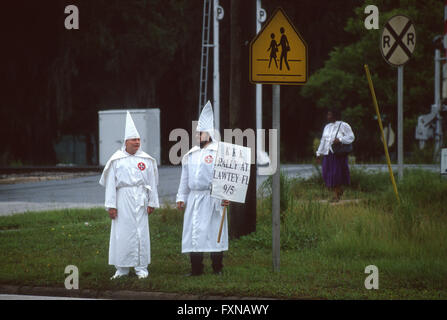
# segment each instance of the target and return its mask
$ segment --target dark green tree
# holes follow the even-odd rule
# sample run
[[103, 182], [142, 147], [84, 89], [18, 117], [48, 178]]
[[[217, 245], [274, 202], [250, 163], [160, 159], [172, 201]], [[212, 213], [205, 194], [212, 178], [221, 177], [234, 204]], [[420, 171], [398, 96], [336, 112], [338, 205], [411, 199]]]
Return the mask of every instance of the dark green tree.
[[[374, 110], [364, 70], [364, 64], [369, 64], [381, 112], [396, 130], [397, 114], [397, 68], [388, 65], [381, 55], [379, 46], [382, 27], [388, 19], [397, 14], [404, 14], [411, 18], [416, 27], [417, 39], [416, 48], [412, 59], [405, 65], [404, 80], [404, 144], [408, 151], [410, 145], [414, 143], [414, 132], [418, 114], [428, 113], [433, 99], [433, 61], [434, 45], [432, 41], [435, 35], [442, 33], [443, 27], [443, 7], [441, 1], [431, 0], [424, 1], [408, 0], [396, 1], [377, 0], [365, 2], [355, 10], [355, 15], [347, 20], [345, 31], [355, 37], [351, 44], [335, 46], [323, 67], [310, 77], [308, 84], [303, 88], [304, 96], [314, 101], [315, 107], [321, 108], [335, 107], [342, 111], [343, 118], [351, 124], [356, 135], [355, 154], [359, 159], [372, 159], [382, 154], [377, 121], [374, 120]], [[380, 30], [367, 30], [364, 25], [365, 14], [363, 9], [370, 4], [376, 5], [380, 12]]]

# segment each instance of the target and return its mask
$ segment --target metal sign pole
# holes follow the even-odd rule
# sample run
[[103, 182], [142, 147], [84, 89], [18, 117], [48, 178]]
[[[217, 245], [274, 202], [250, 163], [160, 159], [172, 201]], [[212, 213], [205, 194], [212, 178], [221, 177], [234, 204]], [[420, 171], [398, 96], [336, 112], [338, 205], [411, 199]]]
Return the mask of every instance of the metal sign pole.
[[213, 54], [214, 59], [213, 64], [214, 62], [213, 77], [213, 102], [214, 114], [215, 130], [220, 132], [220, 85], [219, 62], [219, 18], [218, 14], [219, 6], [219, 0], [214, 0], [213, 9], [213, 26], [214, 48], [214, 56]]
[[439, 153], [442, 147], [442, 119], [440, 113], [442, 107], [441, 98], [441, 53], [439, 49], [435, 49], [435, 76], [434, 74], [435, 79], [435, 99], [434, 103], [436, 106], [436, 111], [437, 115], [436, 119], [435, 140], [435, 144], [433, 158], [435, 162], [439, 161]]
[[272, 85], [272, 103], [273, 107], [272, 114], [272, 129], [277, 131], [276, 141], [277, 147], [276, 146], [277, 154], [276, 153], [277, 160], [277, 168], [272, 178], [272, 244], [273, 268], [274, 272], [279, 272], [280, 268], [280, 85]]
[[[256, 148], [256, 164], [258, 164], [258, 155], [263, 149], [261, 145], [262, 137], [261, 133], [262, 125], [262, 84], [256, 84], [256, 137], [257, 141]], [[256, 5], [256, 34], [260, 33], [261, 27], [261, 22], [258, 16], [261, 9], [261, 0], [257, 0]]]
[[[279, 272], [280, 268], [280, 191], [280, 176], [281, 172], [280, 159], [280, 85], [302, 85], [306, 83], [308, 78], [307, 57], [307, 44], [292, 23], [285, 13], [281, 8], [277, 8], [261, 30], [250, 43], [249, 78], [250, 82], [256, 84], [272, 84], [272, 132], [275, 137], [274, 141], [270, 141], [270, 168], [275, 171], [272, 177], [272, 252], [273, 268], [274, 272]], [[266, 11], [261, 8], [258, 19], [266, 16]], [[276, 54], [279, 46], [281, 46], [281, 56], [279, 60]], [[261, 1], [256, 1], [259, 9]], [[281, 42], [285, 44], [277, 46], [278, 42]], [[284, 45], [288, 42], [288, 46]]]
[[404, 162], [403, 145], [403, 81], [404, 65], [399, 65], [398, 68], [398, 85], [397, 83], [398, 89], [398, 145], [398, 172], [399, 180], [403, 179], [403, 166]]
[[397, 87], [398, 112], [397, 123], [398, 130], [397, 134], [398, 138], [397, 148], [398, 174], [399, 180], [403, 179], [404, 156], [403, 141], [403, 82], [404, 64], [410, 59], [415, 48], [416, 40], [416, 31], [413, 22], [407, 17], [403, 15], [395, 15], [386, 22], [383, 29], [381, 39], [381, 46], [380, 46], [382, 55], [387, 62], [394, 66], [398, 66]]

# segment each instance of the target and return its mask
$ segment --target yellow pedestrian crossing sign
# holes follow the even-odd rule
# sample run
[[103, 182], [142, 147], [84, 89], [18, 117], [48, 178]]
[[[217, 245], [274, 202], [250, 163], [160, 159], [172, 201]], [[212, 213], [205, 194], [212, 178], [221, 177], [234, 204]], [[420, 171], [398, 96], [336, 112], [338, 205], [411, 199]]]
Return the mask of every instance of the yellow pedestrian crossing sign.
[[308, 67], [307, 54], [307, 45], [302, 37], [293, 25], [290, 20], [282, 9], [278, 8], [250, 44], [250, 73], [249, 78], [252, 83], [274, 84], [287, 85], [301, 85], [307, 83], [307, 71]]

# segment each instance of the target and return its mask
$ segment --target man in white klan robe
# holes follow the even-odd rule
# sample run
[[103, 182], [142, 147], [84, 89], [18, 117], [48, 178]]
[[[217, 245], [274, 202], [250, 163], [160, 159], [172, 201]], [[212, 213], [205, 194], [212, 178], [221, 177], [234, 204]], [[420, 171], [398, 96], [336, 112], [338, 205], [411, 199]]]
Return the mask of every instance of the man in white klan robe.
[[224, 221], [221, 239], [218, 244], [218, 234], [224, 206], [228, 205], [230, 201], [217, 199], [211, 196], [211, 192], [214, 164], [217, 153], [217, 142], [213, 140], [214, 134], [213, 113], [210, 101], [207, 102], [201, 113], [196, 131], [198, 132], [200, 146], [194, 146], [182, 159], [182, 173], [176, 200], [178, 209], [182, 210], [186, 203], [186, 210], [184, 214], [182, 241], [182, 253], [190, 253], [192, 271], [188, 276], [197, 276], [203, 274], [203, 256], [205, 252], [209, 252], [211, 257], [213, 272], [221, 275], [223, 266], [223, 251], [228, 250], [228, 229], [226, 215]]
[[158, 182], [158, 173], [156, 160], [140, 149], [140, 136], [129, 112], [127, 112], [124, 144], [122, 148], [116, 151], [107, 162], [99, 182], [105, 189], [105, 206], [112, 220], [111, 227], [109, 250], [109, 264], [116, 266], [116, 272], [112, 279], [127, 275], [131, 267], [135, 268], [135, 272], [140, 279], [148, 277], [147, 267], [150, 262], [150, 240], [148, 216], [159, 206], [157, 186]]

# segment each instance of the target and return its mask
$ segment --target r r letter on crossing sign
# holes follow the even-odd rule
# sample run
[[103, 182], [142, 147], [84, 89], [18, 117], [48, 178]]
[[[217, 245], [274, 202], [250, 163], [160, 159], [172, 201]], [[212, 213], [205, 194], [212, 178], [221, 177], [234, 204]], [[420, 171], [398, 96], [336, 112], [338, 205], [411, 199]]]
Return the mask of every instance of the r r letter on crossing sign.
[[380, 47], [384, 59], [390, 64], [396, 66], [403, 65], [410, 59], [415, 48], [416, 40], [416, 33], [414, 24], [408, 17], [401, 15], [396, 15], [389, 20], [385, 25], [382, 32]]

